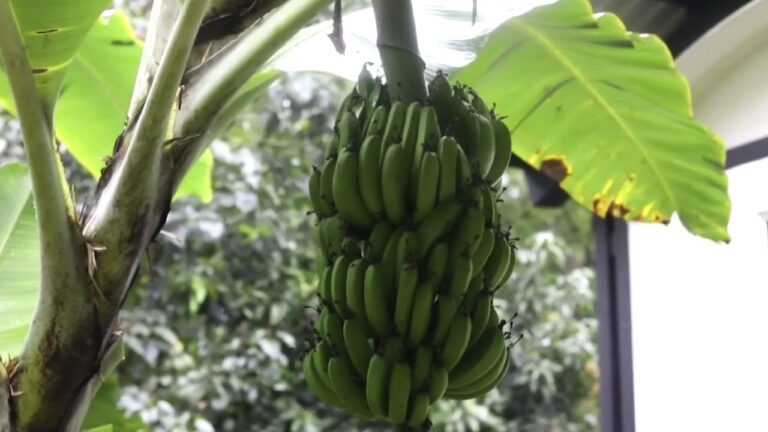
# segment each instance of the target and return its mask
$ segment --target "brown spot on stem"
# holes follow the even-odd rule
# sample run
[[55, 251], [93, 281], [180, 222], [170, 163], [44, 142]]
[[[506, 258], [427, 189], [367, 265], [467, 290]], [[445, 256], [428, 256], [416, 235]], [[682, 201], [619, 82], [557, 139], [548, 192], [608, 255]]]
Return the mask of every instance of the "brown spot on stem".
[[111, 44], [117, 46], [131, 46], [135, 45], [135, 41], [133, 40], [113, 40], [112, 39]]
[[54, 33], [59, 31], [59, 29], [55, 28], [51, 29], [41, 30], [36, 31], [36, 34], [47, 34]]
[[572, 168], [565, 162], [564, 158], [551, 156], [544, 159], [541, 163], [539, 169], [544, 173], [559, 183], [560, 183], [571, 174]]
[[36, 69], [32, 69], [33, 74], [39, 74], [47, 72], [49, 70], [46, 68], [34, 68]]

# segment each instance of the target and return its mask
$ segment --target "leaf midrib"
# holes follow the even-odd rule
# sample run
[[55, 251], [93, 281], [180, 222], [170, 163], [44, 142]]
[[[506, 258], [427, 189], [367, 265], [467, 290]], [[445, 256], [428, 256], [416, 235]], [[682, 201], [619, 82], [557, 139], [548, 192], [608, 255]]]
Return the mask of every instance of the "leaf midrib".
[[619, 126], [622, 131], [629, 137], [631, 142], [638, 148], [648, 162], [650, 167], [656, 175], [665, 193], [672, 203], [675, 210], [679, 209], [678, 202], [673, 194], [669, 185], [663, 176], [654, 159], [651, 158], [649, 152], [642, 144], [621, 117], [613, 110], [605, 99], [592, 86], [588, 85], [588, 81], [575, 65], [552, 44], [546, 36], [522, 19], [513, 20], [518, 27], [544, 47], [554, 59], [564, 67], [582, 86], [592, 97], [597, 103]]

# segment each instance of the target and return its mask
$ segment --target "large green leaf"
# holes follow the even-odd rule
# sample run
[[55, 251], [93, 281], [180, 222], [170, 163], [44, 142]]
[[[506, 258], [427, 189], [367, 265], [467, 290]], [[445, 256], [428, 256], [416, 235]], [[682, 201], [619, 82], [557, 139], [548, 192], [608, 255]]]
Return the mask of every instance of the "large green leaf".
[[65, 79], [55, 116], [57, 136], [72, 154], [88, 171], [97, 176], [104, 165], [103, 158], [112, 154], [115, 140], [123, 128], [143, 48], [135, 36], [127, 18], [121, 14], [115, 14], [108, 20], [98, 20], [82, 44]]
[[111, 4], [112, 0], [11, 0], [11, 4], [25, 44], [32, 69], [35, 73], [36, 83], [41, 94], [51, 105], [55, 99], [67, 68], [84, 37], [103, 10]]
[[692, 233], [716, 240], [728, 241], [727, 225], [730, 213], [730, 203], [727, 193], [727, 179], [724, 173], [725, 149], [722, 141], [705, 127], [692, 119], [690, 94], [686, 79], [675, 70], [672, 58], [664, 43], [656, 36], [628, 33], [619, 19], [611, 14], [594, 15], [587, 0], [562, 0], [509, 20], [493, 32], [473, 63], [460, 70], [454, 79], [472, 86], [489, 101], [496, 103], [498, 112], [507, 116], [505, 121], [513, 134], [513, 149], [522, 159], [551, 176], [577, 201], [601, 216], [609, 214], [631, 220], [667, 222], [676, 211], [682, 223]]
[[[142, 43], [136, 37], [126, 16], [117, 12], [108, 19], [99, 19], [82, 42], [65, 77], [55, 113], [56, 136], [89, 172], [98, 177], [104, 164], [104, 158], [112, 154], [115, 140], [124, 125], [142, 53]], [[177, 196], [195, 195], [205, 202], [210, 201], [212, 194], [210, 179], [212, 167], [212, 156], [206, 152], [189, 172], [180, 186]], [[13, 113], [13, 101], [6, 77], [0, 72], [0, 104]]]
[[6, 164], [0, 168], [0, 276], [0, 342], [0, 355], [16, 356], [21, 350], [37, 301], [40, 279], [39, 245], [38, 234], [31, 190], [31, 183], [27, 166], [20, 164]]

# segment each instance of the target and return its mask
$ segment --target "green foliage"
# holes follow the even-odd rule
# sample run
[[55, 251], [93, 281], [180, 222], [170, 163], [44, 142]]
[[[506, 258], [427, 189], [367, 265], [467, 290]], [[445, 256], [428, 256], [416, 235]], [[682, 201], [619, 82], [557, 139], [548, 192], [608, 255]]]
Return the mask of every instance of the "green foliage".
[[[43, 99], [51, 109], [54, 105], [64, 76], [81, 42], [102, 11], [111, 4], [111, 0], [12, 0], [11, 5], [25, 45], [38, 89]], [[6, 106], [8, 100], [7, 96], [0, 96]]]
[[[105, 158], [112, 155], [116, 139], [124, 126], [142, 53], [143, 44], [136, 36], [127, 17], [119, 12], [106, 19], [97, 19], [69, 61], [67, 74], [63, 78], [62, 89], [57, 102], [55, 113], [56, 136], [79, 162], [95, 177], [99, 177]], [[210, 181], [212, 158], [209, 152], [205, 152], [191, 169], [180, 186], [176, 196], [196, 195], [205, 203], [211, 200], [211, 188]], [[6, 77], [0, 70], [0, 106], [15, 114], [11, 91]]]
[[[56, 111], [56, 127], [57, 137], [66, 144], [68, 150], [93, 176], [98, 177], [104, 165], [104, 156], [111, 155], [115, 139], [123, 128], [142, 51], [141, 43], [136, 40], [128, 20], [123, 14], [116, 14], [107, 20], [98, 20], [77, 52], [70, 67]], [[88, 127], [83, 127], [83, 119], [88, 119]]]
[[0, 356], [15, 356], [20, 352], [37, 302], [40, 279], [39, 244], [35, 213], [32, 196], [32, 187], [27, 166], [15, 162], [0, 166], [0, 231], [0, 273], [2, 280], [0, 287]]
[[[270, 103], [260, 102], [244, 113], [225, 137], [213, 144], [215, 195], [210, 205], [202, 206], [188, 199], [177, 202], [166, 227], [183, 245], [157, 244], [149, 253], [152, 268], [139, 278], [122, 320], [130, 353], [120, 371], [123, 390], [121, 405], [127, 412], [140, 414], [153, 431], [190, 430], [257, 431], [391, 430], [387, 423], [359, 421], [318, 401], [307, 389], [300, 369], [315, 311], [306, 307], [318, 304], [312, 293], [317, 282], [312, 232], [315, 216], [305, 214], [310, 209], [306, 181], [312, 164], [322, 163], [322, 149], [345, 86], [326, 77], [293, 75], [272, 86]], [[530, 205], [519, 173], [509, 172], [503, 212], [520, 236], [519, 269], [496, 303], [505, 318], [519, 311], [515, 329], [526, 336], [513, 350], [515, 364], [502, 387], [480, 402], [440, 403], [433, 418], [437, 430], [454, 431], [495, 427], [499, 430], [538, 431], [554, 430], [593, 431], [596, 423], [595, 367], [596, 356], [592, 259], [588, 213], [573, 204], [564, 210], [538, 210]]]
[[120, 394], [120, 387], [116, 376], [114, 374], [104, 382], [91, 403], [88, 413], [83, 423], [82, 428], [85, 432], [131, 432], [146, 429], [147, 426], [136, 417], [126, 418], [122, 411], [118, 408], [117, 404]]
[[677, 72], [667, 46], [656, 36], [628, 33], [619, 18], [612, 14], [594, 15], [588, 0], [561, 0], [554, 4], [537, 8], [527, 14], [511, 19], [494, 31], [474, 62], [460, 71], [454, 79], [472, 86], [490, 101], [495, 101], [513, 135], [513, 150], [524, 160], [557, 180], [574, 199], [600, 216], [611, 215], [631, 220], [668, 222], [675, 211], [683, 224], [692, 233], [720, 241], [728, 241], [727, 226], [730, 208], [724, 171], [725, 149], [722, 141], [704, 126], [693, 120], [689, 89], [685, 78]]

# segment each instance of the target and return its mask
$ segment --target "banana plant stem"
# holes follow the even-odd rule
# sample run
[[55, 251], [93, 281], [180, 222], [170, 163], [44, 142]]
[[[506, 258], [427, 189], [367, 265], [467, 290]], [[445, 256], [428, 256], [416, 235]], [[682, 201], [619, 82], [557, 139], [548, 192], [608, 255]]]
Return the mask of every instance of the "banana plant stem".
[[389, 95], [392, 100], [400, 100], [406, 103], [417, 101], [426, 101], [427, 93], [424, 78], [425, 65], [419, 53], [414, 16], [410, 0], [373, 0], [373, 7], [376, 20], [377, 32], [377, 44], [385, 73]]

